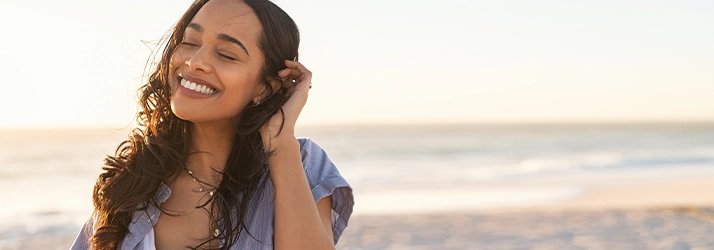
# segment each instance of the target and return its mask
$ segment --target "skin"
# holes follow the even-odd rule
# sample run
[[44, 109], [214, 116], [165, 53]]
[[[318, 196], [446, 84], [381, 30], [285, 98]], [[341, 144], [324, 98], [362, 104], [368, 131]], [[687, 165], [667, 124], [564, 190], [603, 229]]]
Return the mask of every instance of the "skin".
[[[267, 91], [258, 78], [264, 58], [258, 44], [258, 38], [262, 30], [260, 22], [250, 7], [241, 2], [228, 0], [214, 0], [207, 3], [190, 22], [199, 25], [187, 28], [184, 40], [172, 57], [169, 83], [172, 88], [171, 104], [172, 110], [178, 117], [191, 122], [192, 152], [187, 159], [186, 166], [193, 171], [194, 176], [205, 183], [204, 187], [217, 186], [221, 177], [214, 171], [222, 171], [229, 156], [233, 131], [230, 120], [252, 102], [264, 99]], [[274, 88], [280, 87], [287, 88], [291, 96], [283, 106], [285, 123], [281, 132], [282, 113], [278, 112], [260, 130], [265, 148], [275, 150], [275, 154], [268, 160], [275, 193], [275, 226], [274, 249], [335, 249], [331, 226], [331, 197], [326, 197], [315, 203], [304, 172], [294, 129], [298, 117], [307, 100], [312, 74], [301, 63], [285, 60], [286, 68], [277, 73], [283, 80], [271, 82]], [[171, 197], [160, 206], [180, 216], [161, 215], [154, 229], [157, 249], [181, 249], [187, 246], [196, 246], [209, 236], [210, 222], [207, 211], [194, 208], [209, 199], [207, 193], [198, 193], [191, 190], [200, 186], [183, 170], [179, 175], [166, 182], [172, 190]], [[183, 77], [202, 81], [214, 87], [217, 92], [209, 96], [192, 96], [179, 84]], [[243, 47], [219, 38], [220, 34], [227, 35], [241, 42]]]

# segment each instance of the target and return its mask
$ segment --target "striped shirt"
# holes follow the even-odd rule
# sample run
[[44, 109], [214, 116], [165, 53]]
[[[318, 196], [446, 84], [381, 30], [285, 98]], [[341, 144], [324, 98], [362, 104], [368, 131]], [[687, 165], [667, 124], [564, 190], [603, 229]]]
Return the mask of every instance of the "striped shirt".
[[[315, 202], [327, 196], [331, 196], [332, 204], [332, 228], [335, 245], [337, 243], [342, 233], [347, 226], [354, 204], [352, 189], [322, 148], [310, 139], [306, 138], [299, 138], [300, 148], [303, 167]], [[242, 232], [237, 243], [230, 249], [273, 249], [273, 243], [275, 220], [274, 193], [271, 176], [267, 173], [261, 181], [258, 190], [252, 199], [245, 220], [246, 226], [250, 235]], [[137, 211], [133, 213], [132, 221], [128, 227], [129, 231], [118, 249], [127, 250], [142, 250], [153, 249], [154, 244], [145, 241], [153, 239], [153, 227], [157, 222], [161, 212], [156, 206], [150, 206], [145, 210]], [[93, 235], [95, 215], [94, 213], [84, 225], [70, 250], [89, 249], [88, 239]], [[162, 183], [154, 198], [158, 204], [164, 203], [171, 194], [170, 188]]]

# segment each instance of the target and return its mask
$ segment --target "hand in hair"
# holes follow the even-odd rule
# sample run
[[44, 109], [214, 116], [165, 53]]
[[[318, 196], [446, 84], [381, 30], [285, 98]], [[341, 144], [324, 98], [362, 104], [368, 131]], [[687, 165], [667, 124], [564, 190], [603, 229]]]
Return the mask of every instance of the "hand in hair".
[[332, 229], [331, 212], [331, 197], [327, 196], [315, 203], [302, 165], [298, 142], [294, 134], [294, 128], [299, 115], [307, 100], [311, 83], [312, 73], [299, 62], [285, 60], [286, 69], [281, 70], [278, 74], [282, 82], [282, 88], [286, 89], [289, 97], [279, 112], [273, 115], [260, 131], [266, 151], [275, 153], [268, 158], [273, 187], [275, 191], [275, 226], [274, 249], [335, 249]]
[[280, 141], [291, 140], [295, 140], [294, 132], [294, 128], [299, 115], [307, 101], [309, 91], [311, 84], [312, 73], [299, 62], [289, 60], [285, 60], [286, 69], [280, 70], [278, 74], [282, 81], [282, 87], [288, 90], [289, 98], [282, 107], [282, 112], [277, 112], [271, 118], [260, 130], [261, 135], [267, 152], [278, 149]]

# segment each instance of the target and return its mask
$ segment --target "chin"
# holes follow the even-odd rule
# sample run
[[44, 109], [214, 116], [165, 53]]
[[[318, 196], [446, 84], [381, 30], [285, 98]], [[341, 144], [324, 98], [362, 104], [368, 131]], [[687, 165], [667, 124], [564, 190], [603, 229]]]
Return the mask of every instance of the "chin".
[[171, 101], [171, 111], [179, 118], [186, 121], [196, 124], [201, 124], [205, 125], [209, 124], [216, 125], [221, 124], [221, 126], [226, 126], [231, 127], [231, 121], [233, 117], [221, 115], [214, 113], [207, 112], [203, 112], [193, 107], [189, 107], [183, 106], [184, 104], [177, 102]]
[[177, 106], [172, 99], [171, 104], [171, 110], [174, 115], [183, 120], [191, 121], [191, 113], [190, 115], [187, 111], [186, 113], [181, 107], [180, 109], [180, 105]]

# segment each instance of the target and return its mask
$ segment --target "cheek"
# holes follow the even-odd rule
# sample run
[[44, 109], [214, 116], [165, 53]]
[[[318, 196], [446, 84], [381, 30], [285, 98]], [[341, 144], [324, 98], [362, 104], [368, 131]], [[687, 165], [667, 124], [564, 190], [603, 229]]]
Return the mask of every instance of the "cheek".
[[170, 59], [168, 66], [168, 83], [172, 93], [176, 93], [174, 92], [178, 87], [177, 76], [177, 72], [184, 63], [183, 59], [182, 61], [183, 56], [178, 51], [174, 52]]
[[171, 57], [170, 62], [170, 66], [175, 69], [180, 67], [185, 64], [186, 60], [190, 59], [193, 55], [195, 51], [184, 46], [178, 45], [180, 46], [176, 47]]
[[176, 53], [175, 51], [171, 57], [169, 65], [170, 65], [170, 70], [174, 70], [179, 67], [183, 64], [183, 57], [180, 52], [179, 53], [177, 49]]

